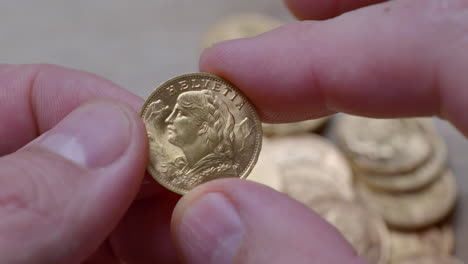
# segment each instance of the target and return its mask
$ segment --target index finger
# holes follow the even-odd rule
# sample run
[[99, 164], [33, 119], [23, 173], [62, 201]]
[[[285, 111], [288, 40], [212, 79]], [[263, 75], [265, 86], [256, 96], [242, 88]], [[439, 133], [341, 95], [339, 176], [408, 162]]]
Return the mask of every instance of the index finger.
[[[270, 122], [292, 122], [342, 112], [358, 115], [383, 118], [438, 115], [449, 120], [466, 134], [468, 130], [468, 119], [465, 114], [468, 100], [466, 68], [468, 63], [468, 55], [463, 48], [467, 41], [460, 32], [468, 29], [468, 17], [460, 15], [468, 8], [462, 1], [447, 1], [447, 7], [441, 7], [438, 0], [389, 2], [357, 10], [333, 19], [321, 22], [304, 21], [288, 25], [257, 37], [224, 42], [206, 50], [200, 60], [201, 70], [220, 75], [233, 82], [250, 98], [257, 107], [263, 120]], [[455, 25], [452, 16], [459, 19]]]

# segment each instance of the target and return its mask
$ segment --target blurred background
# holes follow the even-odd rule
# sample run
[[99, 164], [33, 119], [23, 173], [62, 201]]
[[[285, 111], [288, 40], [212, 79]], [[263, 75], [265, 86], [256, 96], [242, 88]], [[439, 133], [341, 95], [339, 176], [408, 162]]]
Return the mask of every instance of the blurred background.
[[[74, 1], [52, 0], [18, 0], [12, 1], [0, 0], [0, 63], [20, 64], [25, 63], [51, 63], [96, 73], [145, 98], [160, 83], [179, 74], [197, 71], [202, 41], [207, 31], [214, 25], [228, 15], [249, 12], [256, 12], [271, 16], [286, 23], [294, 20], [280, 0], [196, 0], [86, 0]], [[439, 130], [446, 140], [449, 151], [449, 167], [453, 169], [457, 177], [459, 190], [459, 196], [455, 219], [457, 242], [457, 256], [468, 262], [468, 251], [460, 250], [468, 248], [468, 179], [465, 175], [468, 169], [468, 145], [464, 137], [444, 121], [437, 121]]]
[[154, 87], [169, 78], [182, 73], [198, 71], [198, 58], [201, 51], [201, 42], [208, 29], [228, 14], [244, 12], [259, 12], [276, 17], [284, 21], [294, 21], [280, 0], [239, 0], [233, 1], [221, 0], [140, 0], [136, 1], [126, 0], [92, 0], [72, 1], [50, 0], [18, 0], [12, 1], [0, 0], [0, 63], [51, 63], [88, 71], [98, 74], [143, 97], [147, 96]]

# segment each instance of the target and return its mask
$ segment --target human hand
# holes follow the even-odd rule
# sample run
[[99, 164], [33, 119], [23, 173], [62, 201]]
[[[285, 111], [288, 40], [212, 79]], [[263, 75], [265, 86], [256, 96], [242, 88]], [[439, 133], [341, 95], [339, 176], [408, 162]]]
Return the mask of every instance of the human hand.
[[[468, 22], [468, 0], [396, 0], [359, 9], [323, 22], [309, 21], [293, 23], [257, 37], [223, 42], [206, 50], [200, 59], [201, 70], [222, 76], [238, 86], [256, 106], [264, 120], [274, 122], [290, 122], [342, 112], [358, 115], [387, 118], [436, 115], [451, 122], [464, 134], [468, 136], [468, 118], [465, 114], [468, 103], [468, 77], [465, 73], [468, 63], [466, 50]], [[306, 210], [301, 209], [278, 193], [262, 190], [256, 185], [244, 186], [238, 181], [225, 182], [220, 181], [208, 183], [185, 196], [176, 208], [173, 229], [177, 239], [180, 252], [194, 263], [356, 263], [360, 261], [345, 249], [344, 243], [337, 238]], [[352, 9], [378, 2], [370, 0], [342, 0], [338, 1], [318, 0], [286, 0], [287, 4], [298, 17], [304, 19], [320, 19], [331, 18]], [[187, 242], [196, 239], [199, 243]]]
[[[113, 247], [110, 242], [110, 234], [124, 214], [133, 215], [134, 210], [128, 209], [140, 187], [146, 166], [148, 147], [145, 130], [137, 111], [143, 103], [141, 99], [109, 82], [90, 74], [47, 65], [28, 65], [22, 66], [0, 65], [0, 134], [2, 138], [0, 145], [0, 232], [0, 263], [79, 263], [92, 254], [97, 248], [102, 247], [87, 263], [118, 263], [115, 254], [125, 254], [117, 249], [111, 254]], [[142, 198], [157, 194], [161, 189], [150, 187], [151, 194], [143, 188], [140, 194]], [[160, 207], [156, 202], [153, 206], [164, 209], [166, 205]], [[119, 244], [119, 238], [114, 238], [114, 243]], [[160, 198], [162, 203], [171, 204], [165, 200]], [[169, 223], [170, 212], [166, 218]]]
[[[61, 263], [116, 264], [123, 260], [128, 264], [151, 263], [178, 263], [181, 256], [185, 263], [230, 263], [230, 257], [235, 257], [241, 264], [274, 258], [283, 263], [309, 255], [303, 262], [326, 260], [330, 263], [361, 263], [351, 248], [336, 231], [308, 209], [289, 198], [263, 186], [238, 180], [219, 181], [201, 188], [186, 198], [174, 213], [173, 224], [173, 236], [180, 253], [177, 254], [171, 241], [170, 228], [171, 214], [179, 197], [157, 185], [141, 184], [145, 169], [148, 151], [145, 130], [139, 117], [136, 113], [142, 103], [140, 99], [109, 82], [90, 74], [48, 65], [28, 65], [22, 66], [0, 65], [0, 113], [2, 141], [0, 147], [0, 180], [1, 184], [0, 201], [0, 263], [16, 264], [25, 263]], [[192, 251], [203, 244], [200, 251]], [[201, 235], [193, 238], [194, 231]], [[306, 245], [301, 242], [310, 239]]]

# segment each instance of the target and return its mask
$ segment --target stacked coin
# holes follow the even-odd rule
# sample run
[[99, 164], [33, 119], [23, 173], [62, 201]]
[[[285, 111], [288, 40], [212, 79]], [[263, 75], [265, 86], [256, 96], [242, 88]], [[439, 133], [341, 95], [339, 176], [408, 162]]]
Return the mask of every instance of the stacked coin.
[[450, 170], [446, 168], [447, 152], [446, 146], [429, 119], [372, 119], [346, 115], [341, 117], [334, 128], [338, 146], [342, 149], [352, 166], [355, 174], [355, 189], [359, 200], [374, 212], [380, 215], [390, 228], [390, 239], [392, 249], [390, 263], [446, 263], [438, 260], [429, 261], [430, 257], [423, 260], [403, 260], [412, 257], [422, 255], [442, 256], [452, 254], [454, 247], [454, 237], [452, 227], [445, 221], [454, 207], [456, 199], [456, 190], [455, 179]]
[[359, 254], [373, 263], [387, 264], [390, 256], [390, 241], [389, 232], [382, 218], [356, 201], [353, 186], [353, 173], [346, 159], [338, 149], [329, 141], [321, 136], [303, 132], [302, 134], [264, 138], [262, 150], [257, 165], [247, 179], [268, 185], [277, 190], [285, 193], [314, 210], [337, 228], [356, 250]]
[[[262, 151], [257, 164], [248, 179], [265, 184], [292, 197], [314, 210], [340, 231], [361, 256], [373, 263], [395, 264], [402, 263], [459, 263], [449, 257], [454, 248], [454, 233], [451, 225], [443, 221], [452, 210], [455, 200], [455, 188], [453, 175], [445, 166], [447, 151], [443, 141], [428, 119], [405, 119], [379, 120], [346, 116], [339, 119], [333, 128], [341, 151], [325, 138], [306, 132], [299, 134], [264, 138]], [[282, 124], [285, 128], [295, 124]]]

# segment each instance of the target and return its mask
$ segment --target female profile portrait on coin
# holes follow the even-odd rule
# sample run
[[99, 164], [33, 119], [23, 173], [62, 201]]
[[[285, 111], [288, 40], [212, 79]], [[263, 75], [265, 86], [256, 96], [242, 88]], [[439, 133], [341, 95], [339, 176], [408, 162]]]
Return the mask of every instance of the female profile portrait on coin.
[[201, 183], [207, 177], [211, 178], [234, 177], [236, 174], [236, 168], [232, 165], [234, 137], [234, 118], [225, 103], [215, 97], [211, 91], [207, 90], [201, 91], [191, 91], [180, 94], [174, 107], [170, 115], [165, 121], [167, 125], [168, 141], [182, 150], [186, 158], [178, 163], [172, 162], [168, 164], [168, 174], [175, 176], [174, 181], [178, 183], [191, 184]]
[[[247, 149], [255, 150], [255, 143], [261, 135], [256, 128], [261, 126], [242, 111], [244, 106], [234, 103], [238, 95], [225, 96], [220, 86], [209, 86], [208, 82], [204, 82], [206, 89], [200, 89], [201, 85], [194, 84], [196, 89], [189, 89], [189, 84], [183, 83], [179, 90], [168, 97], [162, 96], [148, 104], [144, 118], [150, 141], [150, 156], [149, 169], [151, 174], [163, 184], [174, 187], [180, 193], [208, 181], [221, 178], [236, 177], [245, 172], [246, 168], [241, 154]], [[162, 89], [163, 92], [171, 91]]]

